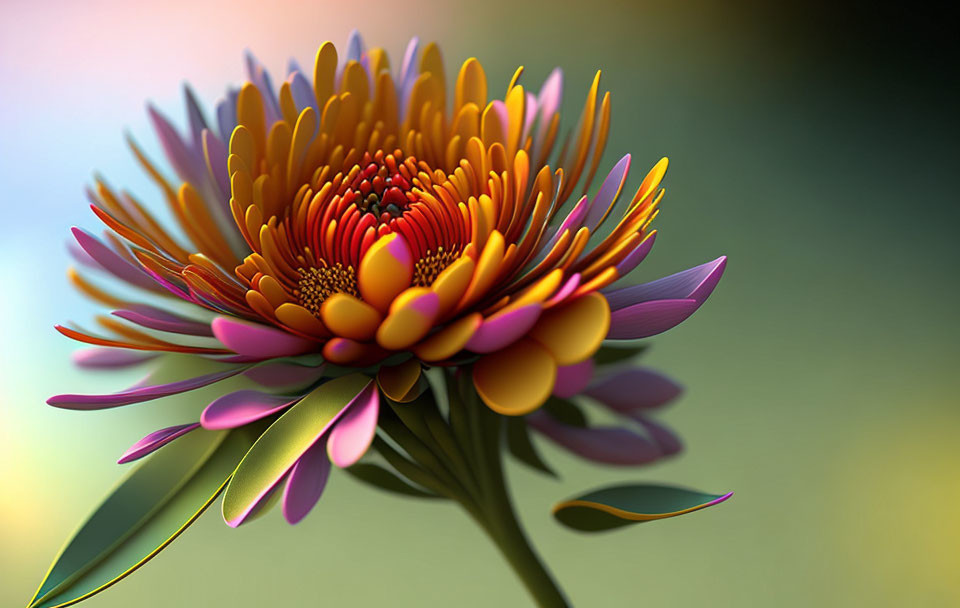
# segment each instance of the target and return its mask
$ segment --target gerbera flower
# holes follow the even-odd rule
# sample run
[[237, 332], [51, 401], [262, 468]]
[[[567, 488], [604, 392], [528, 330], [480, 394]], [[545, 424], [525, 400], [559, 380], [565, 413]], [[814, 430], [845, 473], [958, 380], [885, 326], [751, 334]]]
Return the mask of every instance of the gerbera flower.
[[[232, 386], [190, 420], [150, 433], [121, 456], [120, 463], [136, 460], [169, 444], [184, 445], [175, 457], [162, 450], [132, 475], [137, 479], [164, 460], [205, 498], [192, 506], [201, 510], [225, 487], [222, 515], [232, 527], [249, 520], [282, 494], [283, 514], [293, 524], [304, 517], [320, 496], [332, 463], [371, 483], [405, 493], [453, 498], [483, 519], [476, 498], [492, 491], [471, 474], [488, 453], [499, 453], [499, 432], [474, 434], [478, 426], [498, 428], [500, 415], [511, 417], [510, 448], [522, 459], [537, 464], [526, 426], [585, 457], [611, 464], [643, 464], [679, 450], [677, 438], [643, 414], [677, 396], [677, 385], [649, 372], [619, 368], [594, 377], [594, 357], [605, 340], [634, 340], [655, 335], [687, 319], [710, 294], [724, 270], [724, 258], [646, 285], [616, 287], [649, 253], [656, 234], [650, 227], [662, 199], [666, 158], [653, 166], [632, 196], [621, 196], [632, 159], [626, 154], [603, 178], [596, 180], [610, 125], [610, 95], [594, 77], [576, 128], [560, 138], [561, 71], [554, 70], [535, 94], [524, 89], [519, 68], [500, 96], [491, 92], [481, 63], [469, 58], [449, 86], [439, 48], [412, 40], [396, 69], [382, 49], [367, 49], [354, 33], [342, 58], [330, 42], [321, 46], [308, 73], [293, 63], [279, 88], [252, 55], [247, 62], [249, 82], [228, 94], [210, 121], [188, 87], [185, 98], [190, 129], [184, 134], [152, 106], [149, 115], [176, 178], [171, 181], [131, 138], [132, 152], [158, 187], [179, 226], [171, 232], [138, 200], [98, 180], [89, 192], [94, 212], [107, 228], [103, 238], [76, 228], [74, 254], [85, 270], [69, 273], [80, 291], [115, 310], [97, 320], [104, 334], [70, 326], [57, 329], [73, 339], [103, 348], [80, 352], [76, 362], [85, 367], [126, 367], [157, 358], [160, 368], [134, 388], [108, 395], [59, 395], [48, 403], [67, 409], [99, 409], [128, 405], [221, 383]], [[571, 398], [581, 393], [623, 416], [638, 428], [592, 428]], [[644, 518], [664, 517], [707, 505], [702, 496], [667, 489], [676, 504], [660, 501]], [[128, 299], [97, 286], [84, 274], [87, 268], [107, 272], [142, 295]], [[55, 566], [31, 605], [49, 605], [68, 585]], [[182, 363], [183, 354], [196, 363], [193, 374], [164, 381], [166, 366]], [[373, 442], [392, 469], [359, 461]], [[602, 513], [630, 521], [627, 508], [608, 506]], [[497, 415], [472, 410], [477, 398]], [[70, 557], [75, 565], [102, 553]], [[160, 506], [179, 495], [156, 494]]]

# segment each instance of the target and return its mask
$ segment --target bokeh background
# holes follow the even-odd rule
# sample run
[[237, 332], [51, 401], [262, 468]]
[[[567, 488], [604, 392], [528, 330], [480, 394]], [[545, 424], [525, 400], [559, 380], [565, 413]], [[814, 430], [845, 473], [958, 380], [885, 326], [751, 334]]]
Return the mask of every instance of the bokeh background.
[[[208, 104], [241, 79], [241, 52], [249, 47], [275, 72], [292, 56], [308, 65], [323, 39], [343, 43], [353, 27], [397, 58], [410, 35], [441, 42], [450, 76], [472, 54], [485, 64], [492, 91], [504, 88], [517, 63], [526, 66], [524, 83], [539, 83], [556, 64], [566, 71], [567, 126], [571, 126], [596, 67], [612, 92], [614, 120], [606, 167], [627, 151], [634, 153], [632, 187], [661, 155], [672, 158], [658, 243], [637, 275], [646, 280], [727, 254], [729, 270], [709, 303], [687, 323], [654, 339], [647, 363], [680, 379], [689, 391], [663, 418], [682, 433], [688, 448], [679, 458], [639, 471], [595, 468], [541, 444], [565, 476], [557, 483], [515, 466], [508, 470], [524, 521], [574, 602], [583, 606], [960, 605], [958, 343], [958, 105], [945, 17], [898, 9], [842, 7], [833, 3], [623, 2], [380, 2], [173, 0], [162, 2], [4, 0], [0, 9], [0, 246], [5, 288], [0, 317], [0, 606], [24, 605], [64, 539], [122, 473], [115, 457], [163, 419], [163, 403], [89, 414], [53, 410], [43, 400], [56, 392], [116, 390], [133, 378], [80, 375], [67, 362], [73, 345], [51, 329], [55, 322], [88, 320], [94, 309], [67, 287], [65, 243], [70, 225], [97, 226], [81, 192], [95, 170], [143, 195], [154, 192], [134, 166], [121, 137], [126, 128], [158, 157], [142, 106], [148, 98], [182, 124], [179, 84], [188, 79]], [[294, 529], [274, 514], [238, 531], [225, 527], [214, 509], [143, 570], [89, 602], [89, 606], [455, 606], [525, 605], [525, 593], [484, 536], [454, 507], [393, 498], [336, 474], [314, 514]], [[667, 481], [735, 495], [727, 504], [697, 514], [592, 537], [563, 530], [548, 516], [552, 502], [581, 490], [624, 478]]]

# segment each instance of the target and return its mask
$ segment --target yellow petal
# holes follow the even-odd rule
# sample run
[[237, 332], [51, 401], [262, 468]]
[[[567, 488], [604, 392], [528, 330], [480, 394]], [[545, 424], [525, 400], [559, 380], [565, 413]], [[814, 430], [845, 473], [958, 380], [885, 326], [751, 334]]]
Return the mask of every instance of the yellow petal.
[[401, 350], [414, 344], [423, 338], [432, 327], [438, 311], [439, 299], [436, 293], [428, 288], [420, 287], [415, 287], [409, 289], [398, 297], [390, 313], [379, 327], [376, 333], [377, 342], [384, 348], [390, 350]]
[[414, 263], [410, 249], [405, 240], [398, 233], [391, 233], [382, 237], [371, 246], [360, 262], [357, 278], [358, 286], [363, 299], [381, 311], [387, 311], [394, 298], [411, 284]]
[[377, 381], [383, 393], [393, 401], [404, 403], [409, 401], [416, 397], [414, 389], [421, 374], [421, 367], [419, 362], [413, 358], [397, 366], [381, 367], [377, 374]]
[[473, 380], [478, 393], [487, 406], [498, 413], [506, 415], [524, 415], [534, 410], [544, 403], [553, 390], [557, 373], [557, 364], [545, 348], [532, 340], [523, 339], [502, 350], [483, 357], [476, 362], [473, 369]]
[[543, 314], [530, 335], [548, 350], [559, 365], [564, 366], [574, 364], [589, 358], [598, 349], [609, 330], [611, 315], [608, 303], [602, 295], [594, 292], [575, 299], [567, 304], [551, 309]]
[[316, 337], [328, 337], [330, 334], [319, 320], [309, 311], [300, 305], [288, 302], [281, 305], [275, 311], [276, 316], [279, 321], [291, 328]]
[[463, 295], [472, 277], [475, 267], [475, 263], [472, 258], [462, 256], [441, 272], [430, 288], [439, 296], [439, 308], [438, 315], [442, 317], [453, 308]]
[[412, 349], [415, 355], [423, 361], [440, 361], [451, 357], [463, 349], [465, 345], [471, 338], [482, 322], [482, 315], [478, 313], [473, 313], [454, 322], [433, 334]]
[[497, 231], [492, 231], [481, 253], [470, 283], [459, 305], [460, 310], [481, 299], [491, 287], [500, 269], [500, 265], [503, 259], [505, 245], [503, 236]]
[[370, 340], [375, 334], [376, 330], [382, 319], [380, 312], [365, 302], [351, 295], [344, 293], [336, 293], [324, 301], [320, 309], [320, 315], [325, 325], [336, 335], [361, 341]]

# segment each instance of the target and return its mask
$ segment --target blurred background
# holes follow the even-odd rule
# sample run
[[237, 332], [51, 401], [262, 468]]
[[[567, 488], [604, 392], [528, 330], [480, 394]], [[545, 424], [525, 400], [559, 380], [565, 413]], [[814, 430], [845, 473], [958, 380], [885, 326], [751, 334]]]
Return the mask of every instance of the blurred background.
[[[606, 168], [627, 151], [633, 153], [632, 189], [661, 155], [671, 159], [657, 245], [635, 276], [646, 281], [727, 254], [730, 259], [725, 277], [707, 305], [684, 325], [655, 338], [645, 362], [686, 384], [686, 395], [662, 417], [686, 439], [683, 455], [644, 470], [596, 468], [540, 443], [563, 477], [558, 483], [515, 466], [508, 470], [523, 521], [575, 604], [587, 606], [960, 605], [958, 344], [958, 93], [944, 16], [822, 3], [620, 2], [551, 3], [423, 1], [380, 3], [167, 0], [163, 2], [5, 0], [0, 8], [0, 245], [6, 294], [0, 308], [0, 606], [24, 606], [62, 542], [124, 471], [113, 462], [130, 444], [163, 422], [163, 403], [95, 413], [65, 412], [43, 404], [52, 393], [119, 390], [134, 378], [80, 374], [68, 362], [75, 345], [52, 330], [57, 321], [88, 321], [95, 309], [67, 287], [65, 243], [70, 225], [98, 226], [82, 193], [95, 171], [159, 204], [124, 146], [124, 128], [159, 157], [142, 105], [148, 98], [182, 125], [181, 82], [190, 81], [208, 106], [242, 77], [242, 50], [249, 48], [276, 73], [291, 55], [309, 66], [321, 41], [344, 43], [351, 28], [360, 28], [369, 46], [385, 46], [396, 65], [410, 35], [441, 43], [450, 79], [462, 61], [475, 54], [485, 65], [492, 93], [504, 89], [517, 64], [526, 66], [523, 83], [535, 87], [558, 64], [566, 71], [565, 124], [572, 127], [595, 69], [612, 92], [614, 121]], [[128, 580], [89, 601], [88, 606], [526, 605], [523, 589], [481, 533], [454, 507], [394, 498], [335, 474], [321, 503], [304, 523], [290, 528], [276, 512], [240, 530], [228, 529], [214, 508], [171, 547]], [[548, 514], [552, 503], [579, 491], [624, 479], [665, 481], [735, 496], [727, 504], [693, 515], [589, 537], [560, 528]]]

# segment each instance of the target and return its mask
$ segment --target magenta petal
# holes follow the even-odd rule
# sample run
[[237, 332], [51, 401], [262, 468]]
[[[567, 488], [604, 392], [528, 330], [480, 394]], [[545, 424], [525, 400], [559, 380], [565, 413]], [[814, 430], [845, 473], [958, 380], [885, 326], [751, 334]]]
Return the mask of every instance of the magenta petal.
[[118, 278], [135, 286], [150, 290], [156, 290], [157, 286], [148, 274], [122, 257], [94, 236], [79, 228], [73, 227], [72, 232], [80, 247], [101, 267]]
[[371, 384], [355, 399], [350, 408], [338, 422], [331, 431], [327, 446], [327, 451], [331, 461], [340, 468], [345, 468], [353, 465], [364, 455], [372, 442], [377, 427], [379, 408], [379, 392], [374, 384]]
[[282, 509], [285, 519], [291, 524], [296, 524], [306, 516], [320, 498], [328, 479], [331, 467], [326, 451], [326, 439], [321, 439], [308, 449], [297, 461], [291, 470], [284, 491]]
[[666, 427], [647, 418], [636, 414], [632, 418], [642, 425], [648, 434], [659, 446], [664, 456], [671, 456], [681, 451], [683, 447], [682, 442], [676, 434]]
[[588, 384], [594, 373], [594, 364], [592, 359], [588, 359], [584, 361], [573, 365], [559, 367], [557, 371], [557, 378], [554, 386], [553, 395], [562, 398], [569, 398], [581, 393]]
[[95, 410], [104, 409], [148, 401], [204, 387], [233, 376], [241, 372], [245, 368], [238, 368], [230, 370], [200, 376], [167, 384], [147, 386], [140, 386], [113, 394], [97, 395], [87, 395], [67, 394], [51, 397], [46, 401], [50, 405], [64, 409], [83, 410]]
[[654, 442], [628, 429], [616, 427], [603, 427], [581, 428], [563, 424], [544, 412], [538, 411], [526, 417], [530, 426], [559, 445], [580, 456], [600, 463], [616, 465], [636, 465], [648, 463], [662, 456], [662, 451]]
[[511, 344], [526, 335], [533, 327], [541, 314], [541, 306], [537, 304], [531, 304], [505, 312], [495, 314], [485, 319], [467, 343], [465, 348], [475, 353], [488, 353], [497, 351]]
[[553, 307], [560, 303], [572, 295], [580, 283], [581, 277], [580, 273], [573, 273], [561, 287], [550, 299], [545, 302], [545, 307]]
[[114, 369], [137, 365], [156, 358], [158, 354], [114, 348], [101, 348], [89, 348], [76, 351], [72, 354], [73, 361], [78, 367], [100, 369]]
[[151, 329], [173, 333], [198, 336], [213, 336], [209, 323], [205, 323], [179, 316], [149, 305], [138, 304], [124, 310], [112, 311], [114, 315], [141, 326]]
[[614, 410], [621, 413], [629, 413], [638, 410], [654, 408], [664, 405], [679, 396], [684, 389], [672, 380], [654, 371], [640, 368], [629, 368], [598, 379], [585, 390], [584, 394]]
[[167, 158], [179, 177], [184, 181], [198, 184], [203, 173], [198, 158], [187, 145], [172, 124], [152, 104], [147, 107], [149, 117]]
[[726, 257], [723, 256], [712, 261], [649, 283], [606, 291], [604, 293], [613, 311], [639, 303], [658, 300], [694, 299], [700, 305], [706, 300], [722, 276], [726, 263]]
[[652, 232], [632, 251], [616, 266], [618, 276], [623, 277], [633, 271], [645, 258], [653, 247], [656, 236], [656, 232]]
[[183, 435], [195, 429], [200, 427], [199, 422], [168, 427], [149, 434], [137, 442], [126, 451], [118, 461], [118, 464], [122, 464], [136, 460], [150, 453]]
[[226, 429], [239, 427], [270, 415], [287, 407], [299, 400], [302, 396], [282, 396], [259, 392], [254, 390], [240, 390], [222, 396], [210, 403], [201, 414], [200, 423], [207, 429]]
[[620, 159], [604, 180], [592, 202], [585, 223], [593, 233], [596, 229], [601, 219], [607, 212], [610, 207], [617, 199], [621, 192], [629, 171], [631, 156], [628, 154]]
[[228, 317], [218, 317], [211, 323], [213, 332], [217, 339], [231, 350], [239, 354], [264, 359], [302, 354], [315, 349], [317, 343], [264, 325], [251, 323]]
[[679, 300], [659, 300], [644, 302], [613, 311], [611, 315], [611, 324], [607, 339], [637, 339], [649, 337], [670, 329], [685, 320], [696, 311], [700, 303], [692, 299], [681, 299]]

